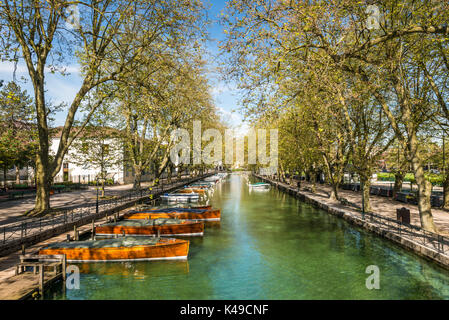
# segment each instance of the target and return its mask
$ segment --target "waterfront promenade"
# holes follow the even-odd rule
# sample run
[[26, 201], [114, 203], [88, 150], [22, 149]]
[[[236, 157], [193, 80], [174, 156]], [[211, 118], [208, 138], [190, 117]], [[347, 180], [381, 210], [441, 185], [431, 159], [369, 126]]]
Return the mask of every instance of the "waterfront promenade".
[[[421, 225], [418, 208], [417, 205], [399, 202], [392, 199], [392, 198], [375, 195], [370, 195], [370, 201], [372, 212], [389, 218], [396, 219], [396, 210], [400, 208], [404, 207], [410, 210], [411, 224], [420, 227]], [[434, 218], [434, 221], [441, 235], [449, 236], [449, 213], [447, 210], [436, 208], [432, 208], [432, 214]], [[323, 184], [316, 184], [316, 193], [313, 195], [321, 200], [320, 201], [330, 204], [340, 204], [340, 201], [330, 200], [328, 196], [331, 190], [330, 186]], [[362, 193], [354, 191], [339, 189], [339, 197], [345, 199], [361, 208], [362, 206]], [[302, 181], [301, 180], [301, 191], [312, 188], [312, 184]], [[296, 185], [296, 181], [295, 179], [294, 185]]]
[[[18, 299], [35, 288], [39, 279], [31, 282], [28, 276], [24, 278], [24, 282], [15, 280], [11, 280], [15, 273], [15, 267], [19, 260], [20, 255], [23, 253], [20, 249], [9, 254], [0, 257], [0, 290], [0, 300], [7, 299]], [[50, 243], [61, 241], [65, 241], [70, 236], [73, 240], [74, 236], [73, 231], [65, 231], [33, 244], [27, 246], [26, 251], [27, 254], [37, 254], [40, 249]], [[92, 229], [96, 226], [105, 223], [109, 217], [103, 215], [99, 218], [93, 219], [91, 223], [86, 223], [77, 227], [80, 238], [84, 235], [90, 234]], [[166, 180], [163, 183], [166, 190], [160, 190], [155, 193], [156, 197], [166, 191], [170, 191], [180, 187], [185, 183], [184, 179], [187, 176], [184, 176], [182, 182], [175, 178], [172, 179], [172, 183], [168, 184]], [[118, 209], [117, 212], [117, 219], [128, 210]], [[196, 181], [202, 177], [192, 177], [190, 181]], [[141, 199], [137, 198], [129, 201], [135, 203]], [[122, 191], [129, 191], [126, 186], [122, 186]], [[27, 286], [28, 290], [23, 290], [22, 286]], [[111, 211], [111, 208], [106, 208], [107, 211]], [[207, 176], [208, 172], [204, 175]]]
[[[330, 190], [330, 186], [317, 184], [315, 193], [311, 191], [312, 184], [304, 182], [300, 183], [302, 188], [298, 189], [296, 180], [292, 181], [288, 179], [284, 182], [270, 179], [256, 174], [255, 176], [276, 186], [284, 192], [297, 196], [303, 201], [314, 205], [355, 225], [362, 227], [394, 242], [407, 249], [416, 253], [421, 256], [431, 260], [446, 268], [449, 268], [449, 240], [448, 236], [449, 225], [448, 212], [441, 209], [436, 209], [433, 213], [434, 221], [439, 233], [433, 233], [422, 229], [416, 205], [406, 205], [389, 199], [376, 196], [369, 197], [373, 200], [371, 212], [363, 214], [360, 209], [361, 207], [361, 192], [349, 191], [342, 191], [339, 195], [339, 200], [329, 199]], [[396, 213], [396, 209], [403, 207], [409, 208], [411, 215], [411, 224], [407, 225], [397, 220]]]
[[[27, 218], [24, 213], [34, 208], [35, 197], [27, 197], [25, 198], [1, 202], [0, 203], [0, 226], [11, 223], [17, 222]], [[70, 192], [58, 193], [51, 195], [50, 200], [51, 208], [73, 207], [79, 205], [83, 205], [96, 202], [96, 187], [91, 186], [86, 190], [78, 190]], [[126, 184], [122, 185], [110, 186], [105, 187], [105, 197], [114, 196], [119, 196], [128, 192], [132, 191], [133, 185], [131, 184]], [[141, 185], [142, 189], [146, 189], [150, 186], [150, 182], [143, 182]], [[166, 184], [169, 183], [165, 179], [161, 183]]]

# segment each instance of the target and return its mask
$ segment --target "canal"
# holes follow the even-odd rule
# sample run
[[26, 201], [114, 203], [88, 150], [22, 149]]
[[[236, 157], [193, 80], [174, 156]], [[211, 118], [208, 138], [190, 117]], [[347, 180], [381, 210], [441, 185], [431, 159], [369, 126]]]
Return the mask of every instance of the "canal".
[[[367, 232], [350, 225], [344, 221], [300, 201], [273, 188], [268, 191], [250, 191], [245, 176], [233, 173], [223, 182], [217, 186], [211, 200], [212, 205], [222, 210], [221, 223], [207, 223], [204, 237], [190, 238], [191, 242], [188, 261], [169, 261], [77, 264], [81, 272], [79, 289], [63, 290], [61, 283], [55, 285], [46, 295], [46, 299], [355, 299], [449, 299], [449, 272], [406, 251], [396, 245]], [[378, 266], [380, 273], [380, 289], [368, 290], [365, 284], [367, 277], [366, 268], [371, 265]]]

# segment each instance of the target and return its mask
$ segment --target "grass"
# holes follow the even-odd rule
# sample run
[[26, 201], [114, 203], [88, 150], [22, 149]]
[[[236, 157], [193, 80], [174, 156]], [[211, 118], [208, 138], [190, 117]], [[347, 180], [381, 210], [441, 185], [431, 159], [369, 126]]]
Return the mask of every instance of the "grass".
[[[444, 176], [440, 174], [440, 175], [436, 174], [428, 173], [425, 174], [426, 179], [430, 181], [433, 185], [442, 186], [444, 180]], [[393, 182], [395, 181], [395, 177], [393, 173], [389, 173], [382, 172], [378, 173], [377, 172], [377, 177], [378, 181], [389, 181]], [[404, 182], [408, 182], [415, 183], [414, 173], [407, 173], [404, 178]]]

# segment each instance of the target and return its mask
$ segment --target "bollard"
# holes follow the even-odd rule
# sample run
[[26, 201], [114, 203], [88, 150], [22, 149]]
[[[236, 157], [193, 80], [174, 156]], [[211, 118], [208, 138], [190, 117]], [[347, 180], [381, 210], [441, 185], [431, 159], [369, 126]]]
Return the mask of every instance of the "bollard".
[[23, 255], [25, 255], [25, 246], [26, 245], [22, 244], [22, 250], [21, 248], [22, 254]]
[[44, 266], [43, 264], [39, 264], [39, 291], [40, 299], [43, 299], [44, 295]]
[[62, 260], [62, 274], [63, 280], [65, 283], [66, 279], [66, 269], [67, 261], [66, 256], [64, 253]]
[[92, 222], [92, 232], [91, 230], [92, 236], [92, 240], [96, 239], [95, 238], [95, 219], [93, 219]]

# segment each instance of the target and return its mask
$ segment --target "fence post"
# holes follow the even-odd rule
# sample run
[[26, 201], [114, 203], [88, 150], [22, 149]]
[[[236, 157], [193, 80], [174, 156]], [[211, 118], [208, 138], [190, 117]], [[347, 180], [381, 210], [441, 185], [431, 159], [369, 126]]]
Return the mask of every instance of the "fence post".
[[39, 289], [40, 299], [43, 299], [44, 295], [44, 264], [39, 264]]

